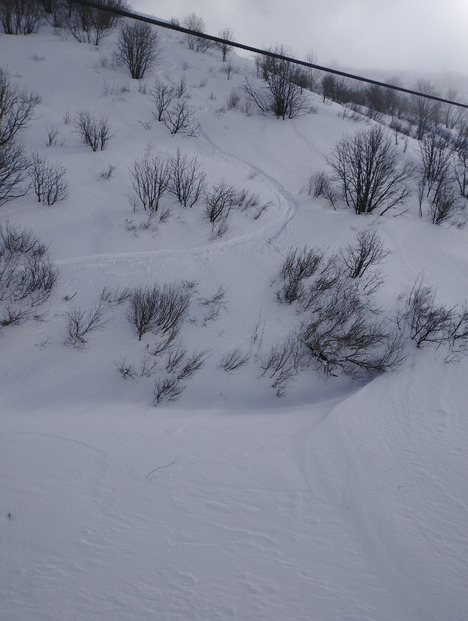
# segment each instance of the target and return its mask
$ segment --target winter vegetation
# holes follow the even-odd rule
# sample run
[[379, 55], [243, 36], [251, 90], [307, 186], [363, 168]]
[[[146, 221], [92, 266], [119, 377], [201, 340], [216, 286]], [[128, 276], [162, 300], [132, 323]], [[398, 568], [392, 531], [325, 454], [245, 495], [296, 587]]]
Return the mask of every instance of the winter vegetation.
[[[0, 401], [1, 523], [0, 619], [84, 619], [295, 619], [465, 619], [467, 610], [468, 522], [466, 487], [468, 423], [468, 227], [464, 226], [468, 191], [468, 116], [459, 108], [310, 70], [270, 56], [241, 57], [228, 45], [214, 45], [198, 35], [206, 31], [204, 20], [193, 12], [180, 22], [196, 34], [180, 34], [62, 0], [0, 0]], [[438, 93], [434, 84], [422, 79], [415, 87], [426, 93]], [[285, 56], [293, 53], [280, 44], [270, 51]], [[219, 35], [232, 41], [235, 35], [228, 25]], [[106, 0], [106, 4], [126, 8], [123, 0]]]

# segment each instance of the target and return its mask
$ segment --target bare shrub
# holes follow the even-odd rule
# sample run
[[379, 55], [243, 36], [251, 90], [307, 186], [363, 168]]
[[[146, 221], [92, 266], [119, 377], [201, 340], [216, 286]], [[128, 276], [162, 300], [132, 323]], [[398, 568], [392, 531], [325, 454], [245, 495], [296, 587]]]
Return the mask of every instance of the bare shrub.
[[230, 92], [226, 104], [228, 110], [234, 110], [238, 109], [241, 100], [241, 96], [239, 92], [235, 89]]
[[456, 193], [453, 186], [442, 184], [438, 189], [430, 201], [429, 208], [430, 219], [433, 224], [439, 225], [443, 223], [460, 227], [465, 223], [465, 211], [466, 207], [465, 200]]
[[310, 177], [309, 182], [308, 194], [313, 196], [315, 198], [323, 197], [327, 199], [335, 209], [338, 200], [338, 196], [333, 184], [331, 177], [324, 172], [320, 171]]
[[37, 32], [39, 27], [43, 20], [43, 9], [39, 0], [1, 0], [0, 5], [0, 22], [5, 34], [12, 34], [16, 35], [21, 34], [27, 35]]
[[76, 307], [66, 312], [67, 320], [67, 337], [65, 341], [66, 345], [76, 348], [83, 348], [87, 343], [88, 335], [94, 332], [102, 330], [107, 322], [105, 316], [109, 308], [108, 304], [101, 299], [95, 306], [89, 309], [83, 309]]
[[223, 63], [226, 62], [228, 54], [232, 51], [232, 47], [225, 41], [234, 41], [234, 34], [231, 28], [226, 28], [219, 32], [219, 38], [224, 39], [224, 42], [220, 42], [215, 44], [217, 48], [221, 51]]
[[30, 232], [7, 225], [0, 228], [0, 325], [8, 325], [18, 323], [27, 319], [36, 309], [47, 301], [58, 279], [58, 272], [49, 259], [46, 246], [38, 241]]
[[228, 185], [223, 181], [217, 183], [212, 189], [205, 194], [205, 201], [206, 207], [205, 212], [208, 219], [212, 224], [219, 221], [227, 218], [232, 207], [236, 205], [239, 201], [239, 192], [234, 186]]
[[347, 205], [353, 207], [357, 214], [368, 214], [380, 209], [380, 216], [396, 205], [404, 203], [410, 192], [406, 184], [412, 173], [412, 167], [408, 164], [399, 165], [401, 158], [391, 141], [382, 128], [378, 127], [358, 133], [351, 137], [345, 137], [337, 144], [328, 163], [334, 172], [342, 194]]
[[205, 183], [205, 175], [202, 171], [202, 169], [197, 156], [189, 160], [187, 156], [182, 154], [178, 148], [177, 154], [170, 159], [170, 174], [169, 191], [176, 196], [181, 205], [185, 207], [193, 207], [202, 195]]
[[48, 147], [56, 146], [58, 144], [63, 145], [64, 141], [60, 140], [59, 142], [60, 131], [57, 126], [53, 125], [46, 124], [47, 137], [44, 144]]
[[73, 120], [74, 129], [81, 137], [83, 141], [86, 145], [90, 146], [93, 151], [104, 150], [112, 137], [110, 124], [108, 118], [103, 115], [98, 119], [90, 112], [86, 110], [77, 112]]
[[165, 111], [162, 117], [162, 121], [169, 130], [172, 135], [179, 134], [190, 136], [195, 136], [197, 133], [198, 126], [194, 118], [194, 114], [192, 109], [184, 99], [179, 99], [171, 104]]
[[381, 264], [389, 254], [391, 252], [385, 249], [382, 241], [375, 230], [370, 229], [362, 230], [357, 233], [355, 246], [350, 244], [340, 251], [341, 258], [346, 268], [348, 276], [353, 279], [359, 279], [362, 284], [363, 290], [367, 293], [373, 293], [383, 282], [382, 274], [380, 270], [369, 270]]
[[135, 161], [130, 171], [133, 182], [133, 189], [140, 203], [145, 210], [152, 212], [158, 211], [160, 200], [168, 190], [170, 175], [170, 168], [167, 159], [160, 155], [153, 154], [150, 150], [147, 150], [142, 158]]
[[206, 325], [208, 321], [212, 321], [216, 319], [223, 308], [226, 309], [226, 300], [225, 298], [227, 290], [222, 284], [213, 296], [209, 298], [204, 298], [200, 300], [200, 304], [206, 308], [206, 312], [203, 318], [203, 325]]
[[29, 191], [28, 174], [28, 159], [24, 154], [23, 149], [20, 145], [13, 142], [8, 142], [0, 145], [0, 205], [25, 195]]
[[301, 343], [294, 335], [290, 335], [284, 342], [271, 348], [267, 354], [262, 356], [260, 362], [260, 366], [262, 370], [262, 376], [267, 375], [272, 382], [272, 386], [276, 391], [276, 396], [281, 397], [285, 394], [288, 384], [292, 382], [300, 371], [306, 369], [309, 364], [309, 360]]
[[404, 309], [399, 312], [397, 318], [397, 325], [402, 329], [406, 326], [409, 330], [409, 337], [415, 342], [417, 347], [422, 348], [424, 344], [431, 343], [438, 345], [446, 344], [449, 340], [454, 317], [455, 307], [445, 307], [436, 303], [436, 292], [429, 286], [425, 284], [421, 274], [407, 293], [402, 294], [405, 304]]
[[[277, 118], [290, 119], [316, 111], [308, 100], [308, 93], [301, 85], [302, 76], [301, 71], [297, 66], [286, 60], [269, 56], [258, 55], [256, 59], [257, 71], [265, 82], [265, 87], [260, 90], [254, 88], [247, 80], [244, 88], [245, 92], [259, 108], [262, 113], [269, 112], [273, 113]], [[274, 53], [283, 56], [291, 56], [291, 51], [281, 45], [269, 50]]]
[[321, 297], [320, 304], [314, 310], [309, 320], [304, 322], [299, 331], [298, 337], [316, 364], [327, 375], [334, 375], [341, 372], [356, 379], [374, 376], [396, 368], [404, 361], [402, 336], [392, 334], [384, 324], [369, 317], [367, 308], [352, 285], [346, 287], [340, 286], [329, 290], [327, 294]]
[[160, 50], [159, 35], [148, 23], [136, 21], [137, 22], [125, 24], [121, 30], [119, 38], [116, 45], [115, 56], [116, 61], [126, 66], [129, 70], [133, 79], [142, 79], [147, 71], [156, 63], [159, 57]]
[[324, 257], [324, 252], [320, 250], [305, 248], [300, 251], [296, 248], [289, 251], [281, 267], [280, 276], [283, 282], [282, 286], [277, 292], [277, 297], [280, 302], [286, 302], [290, 304], [304, 297], [304, 282], [315, 274]]
[[66, 173], [66, 168], [57, 164], [53, 165], [47, 164], [46, 160], [40, 156], [36, 151], [32, 156], [28, 171], [37, 200], [45, 205], [53, 205], [57, 202], [65, 199], [68, 195], [68, 182], [65, 177]]
[[177, 96], [175, 86], [162, 81], [161, 79], [156, 79], [153, 83], [149, 90], [149, 96], [155, 105], [157, 111], [152, 114], [157, 121], [162, 122], [165, 113], [171, 105]]
[[35, 107], [40, 103], [40, 96], [36, 93], [29, 93], [12, 84], [7, 71], [0, 67], [0, 147], [7, 143], [12, 141], [20, 130], [26, 127], [32, 118]]
[[237, 370], [243, 367], [248, 363], [250, 358], [249, 354], [244, 354], [240, 348], [236, 348], [230, 352], [223, 357], [220, 363], [220, 368], [227, 372], [232, 372]]
[[164, 335], [180, 328], [189, 307], [191, 296], [181, 285], [165, 285], [161, 289], [157, 284], [152, 287], [141, 287], [133, 290], [129, 300], [130, 304], [126, 315], [129, 322], [140, 340], [145, 333], [150, 332], [154, 334], [162, 333]]
[[[65, 19], [62, 18], [62, 22], [74, 37], [80, 42], [84, 42], [98, 46], [105, 37], [109, 35], [116, 26], [120, 18], [118, 14], [106, 11], [102, 11], [97, 8], [79, 4], [66, 2], [65, 10], [66, 12]], [[107, 8], [127, 9], [129, 4], [124, 0], [100, 0], [100, 4]]]
[[158, 405], [166, 401], [172, 402], [177, 400], [185, 389], [185, 386], [181, 385], [180, 380], [175, 377], [164, 377], [157, 380], [154, 387], [154, 393], [155, 405]]
[[[196, 35], [187, 33], [186, 36], [187, 45], [190, 50], [203, 53], [213, 46], [212, 42]], [[186, 28], [199, 33], [205, 33], [205, 24], [203, 19], [191, 12], [183, 21], [183, 26]]]

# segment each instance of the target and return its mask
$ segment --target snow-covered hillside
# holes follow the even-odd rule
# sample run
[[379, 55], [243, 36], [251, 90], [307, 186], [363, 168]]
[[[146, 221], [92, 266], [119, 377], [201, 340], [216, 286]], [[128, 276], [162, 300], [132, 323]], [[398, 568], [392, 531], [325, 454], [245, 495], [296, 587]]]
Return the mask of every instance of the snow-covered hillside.
[[[376, 295], [381, 317], [392, 323], [400, 303], [399, 296], [422, 273], [442, 304], [461, 305], [468, 297], [468, 228], [436, 226], [418, 215], [417, 187], [404, 215], [360, 216], [308, 195], [309, 176], [326, 168], [325, 159], [342, 137], [373, 126], [371, 121], [357, 120], [310, 94], [316, 113], [285, 121], [259, 115], [242, 97], [244, 78], [256, 79], [250, 61], [232, 55], [233, 72], [228, 80], [219, 51], [191, 52], [180, 35], [161, 31], [161, 60], [141, 82], [112, 62], [116, 33], [96, 48], [43, 28], [37, 36], [0, 36], [0, 66], [8, 70], [11, 82], [41, 95], [32, 122], [17, 137], [25, 148], [68, 170], [69, 197], [51, 206], [40, 204], [33, 192], [0, 206], [1, 226], [29, 230], [45, 245], [60, 277], [41, 315], [0, 331], [0, 618], [6, 621], [120, 620], [155, 619], [168, 621], [346, 619], [439, 621], [468, 619], [468, 452], [468, 358], [447, 364], [447, 350], [405, 343], [406, 359], [398, 370], [364, 382], [308, 368], [292, 379], [279, 399], [268, 373], [262, 373], [265, 356], [302, 321], [293, 305], [278, 304], [279, 272], [289, 250], [306, 246], [334, 253], [354, 242], [360, 230], [375, 229], [389, 253], [381, 267], [385, 282]], [[127, 318], [128, 302], [106, 304], [99, 331], [90, 331], [81, 347], [70, 345], [68, 322], [73, 313], [97, 309], [104, 289], [115, 300], [118, 292], [157, 284], [177, 286], [190, 297], [189, 309], [172, 354], [199, 355], [204, 365], [184, 383], [179, 400], [155, 402], [154, 386], [171, 376], [168, 352], [154, 357], [155, 337], [148, 331], [139, 341]], [[196, 158], [209, 188], [223, 182], [256, 198], [248, 209], [231, 209], [226, 232], [211, 227], [202, 201], [186, 209], [168, 194], [152, 219], [133, 199], [131, 169], [145, 155]], [[198, 128], [194, 137], [175, 135], [154, 118], [150, 91], [157, 77], [185, 89]], [[107, 115], [113, 133], [105, 150], [94, 152], [82, 143], [73, 123], [77, 112]], [[417, 145], [410, 139], [405, 155], [400, 141], [401, 157], [417, 159]], [[227, 370], [230, 356], [241, 362], [235, 370]], [[52, 129], [58, 132], [53, 145], [46, 147]]]

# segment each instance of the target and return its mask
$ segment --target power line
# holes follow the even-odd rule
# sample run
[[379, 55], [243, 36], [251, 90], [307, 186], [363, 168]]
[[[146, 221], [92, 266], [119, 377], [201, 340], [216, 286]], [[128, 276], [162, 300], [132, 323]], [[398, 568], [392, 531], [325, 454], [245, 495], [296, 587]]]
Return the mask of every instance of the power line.
[[213, 42], [226, 45], [257, 54], [288, 62], [294, 64], [350, 79], [412, 95], [463, 108], [468, 110], [468, 104], [450, 100], [440, 97], [365, 77], [330, 68], [287, 56], [268, 50], [258, 48], [241, 43], [189, 29], [179, 25], [115, 6], [106, 5], [90, 0], [70, 0], [71, 2], [117, 15], [144, 22], [164, 28], [205, 39]]

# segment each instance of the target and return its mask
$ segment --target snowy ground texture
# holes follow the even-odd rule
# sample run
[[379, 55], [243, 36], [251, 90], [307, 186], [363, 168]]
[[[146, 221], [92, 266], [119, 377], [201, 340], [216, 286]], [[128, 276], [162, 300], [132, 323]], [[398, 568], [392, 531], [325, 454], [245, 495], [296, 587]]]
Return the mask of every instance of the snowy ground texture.
[[[339, 107], [311, 96], [318, 113], [286, 122], [225, 108], [229, 94], [253, 73], [248, 61], [232, 56], [237, 71], [227, 80], [219, 52], [192, 53], [177, 34], [162, 32], [163, 59], [140, 84], [110, 60], [115, 38], [107, 38], [98, 50], [43, 29], [39, 35], [0, 38], [0, 63], [8, 68], [12, 81], [39, 93], [42, 99], [31, 125], [18, 137], [26, 148], [66, 167], [70, 186], [69, 198], [51, 207], [40, 205], [31, 194], [0, 207], [1, 222], [31, 230], [46, 245], [61, 277], [41, 320], [4, 328], [0, 336], [0, 618], [4, 621], [70, 621], [158, 619], [162, 621], [275, 620], [461, 621], [468, 618], [468, 359], [447, 365], [444, 351], [410, 345], [402, 369], [364, 384], [309, 371], [300, 375], [280, 400], [259, 367], [259, 351], [281, 341], [298, 320], [293, 310], [277, 303], [275, 293], [280, 265], [289, 249], [306, 245], [334, 250], [353, 241], [358, 230], [374, 225], [389, 251], [379, 303], [392, 314], [400, 291], [423, 272], [444, 304], [461, 304], [468, 295], [468, 229], [437, 227], [418, 217], [415, 197], [404, 216], [366, 219], [311, 198], [304, 189], [311, 174], [324, 168], [324, 158], [342, 136], [370, 126], [341, 116]], [[91, 308], [103, 290], [184, 281], [192, 282], [191, 314], [182, 331], [185, 348], [209, 353], [203, 368], [189, 381], [179, 400], [154, 406], [154, 376], [123, 380], [115, 365], [124, 360], [137, 368], [152, 342], [148, 334], [139, 342], [125, 317], [125, 304], [110, 312], [103, 330], [90, 334], [85, 348], [66, 347], [68, 313], [73, 307]], [[211, 185], [222, 180], [257, 194], [268, 209], [257, 219], [245, 212], [231, 214], [229, 232], [214, 239], [200, 204], [186, 210], [170, 197], [164, 200], [172, 214], [166, 222], [155, 220], [145, 229], [147, 213], [132, 210], [130, 166], [151, 146], [155, 153], [197, 155]], [[152, 117], [153, 105], [145, 92], [157, 76], [176, 83], [185, 75], [199, 129], [197, 137], [175, 137]], [[106, 150], [94, 153], [81, 142], [69, 120], [79, 110], [108, 114], [113, 136]], [[219, 368], [224, 356], [236, 349], [249, 359], [244, 366], [231, 373]], [[222, 287], [227, 291], [217, 317], [208, 320], [206, 301]], [[60, 130], [57, 145], [46, 148], [47, 126]], [[109, 166], [116, 167], [108, 180], [101, 177]]]

